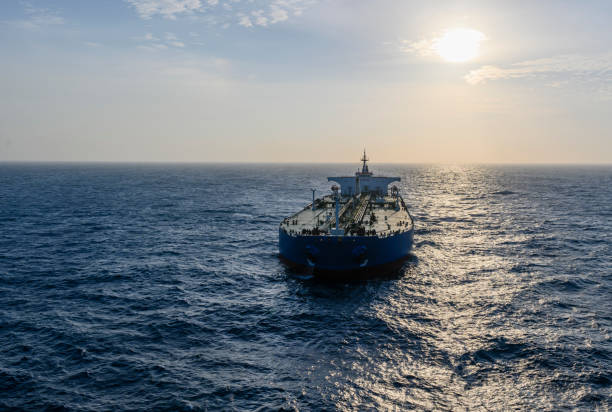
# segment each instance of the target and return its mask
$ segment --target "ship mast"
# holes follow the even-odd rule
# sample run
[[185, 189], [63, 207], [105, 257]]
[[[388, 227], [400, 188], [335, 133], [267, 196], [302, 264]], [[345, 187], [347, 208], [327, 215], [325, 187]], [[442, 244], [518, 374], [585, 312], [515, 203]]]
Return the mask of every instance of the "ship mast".
[[369, 160], [366, 155], [366, 151], [364, 147], [364, 150], [362, 158], [360, 159], [363, 163], [362, 170], [361, 174], [368, 174], [369, 172], [368, 167], [366, 162]]

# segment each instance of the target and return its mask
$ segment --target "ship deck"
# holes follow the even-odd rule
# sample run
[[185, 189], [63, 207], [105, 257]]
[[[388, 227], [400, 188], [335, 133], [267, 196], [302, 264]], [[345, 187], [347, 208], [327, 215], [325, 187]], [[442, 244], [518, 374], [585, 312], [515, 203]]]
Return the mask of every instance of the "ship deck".
[[[401, 197], [385, 196], [376, 196], [370, 193], [366, 193], [358, 196], [342, 196], [340, 202], [340, 215], [339, 228], [344, 229], [344, 236], [370, 236], [385, 237], [397, 233], [412, 230], [413, 221]], [[312, 203], [292, 216], [285, 219], [280, 225], [281, 229], [290, 235], [296, 235], [331, 236], [331, 231], [335, 226], [335, 201], [331, 195], [315, 200], [315, 209], [312, 211]]]

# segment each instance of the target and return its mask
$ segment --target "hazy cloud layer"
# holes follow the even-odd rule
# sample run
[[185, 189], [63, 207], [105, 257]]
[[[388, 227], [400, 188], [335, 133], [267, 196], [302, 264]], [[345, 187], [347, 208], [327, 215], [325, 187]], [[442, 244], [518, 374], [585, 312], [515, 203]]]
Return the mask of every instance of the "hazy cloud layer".
[[[105, 2], [76, 2], [72, 0], [0, 0], [0, 90], [0, 160], [215, 161], [354, 161], [351, 147], [372, 147], [381, 162], [612, 162], [612, 56], [609, 0], [565, 4], [560, 9], [553, 0], [524, 3], [486, 1], [465, 9], [465, 19], [445, 2], [277, 0], [125, 0]], [[453, 41], [443, 43], [445, 33], [462, 28], [483, 31], [482, 54], [458, 64], [452, 63]]]
[[563, 73], [578, 76], [588, 75], [612, 80], [612, 53], [606, 53], [597, 55], [588, 55], [570, 54], [515, 63], [506, 67], [502, 67], [491, 65], [486, 65], [471, 71], [464, 77], [467, 82], [474, 85], [491, 80], [521, 78], [541, 76]]

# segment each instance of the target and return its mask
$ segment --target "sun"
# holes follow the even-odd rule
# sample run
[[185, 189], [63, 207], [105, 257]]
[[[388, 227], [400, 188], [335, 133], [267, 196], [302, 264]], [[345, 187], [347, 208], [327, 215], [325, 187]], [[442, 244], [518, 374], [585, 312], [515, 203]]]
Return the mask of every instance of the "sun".
[[479, 55], [480, 47], [481, 42], [486, 38], [484, 34], [476, 30], [468, 28], [453, 28], [445, 31], [442, 35], [434, 41], [433, 48], [436, 53], [445, 60], [449, 62], [465, 62], [471, 60]]

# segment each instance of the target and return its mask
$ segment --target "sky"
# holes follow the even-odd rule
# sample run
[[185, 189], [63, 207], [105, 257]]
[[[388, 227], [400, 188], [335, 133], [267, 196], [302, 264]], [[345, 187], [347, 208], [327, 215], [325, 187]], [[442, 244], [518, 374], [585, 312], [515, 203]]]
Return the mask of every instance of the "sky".
[[612, 163], [612, 4], [611, 0], [567, 1], [560, 0], [466, 1], [352, 0], [1, 0], [0, 11], [0, 161], [221, 162], [357, 162], [365, 146], [373, 163]]

